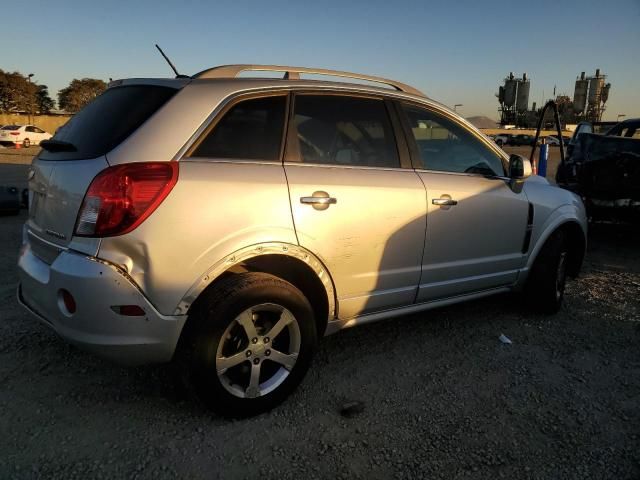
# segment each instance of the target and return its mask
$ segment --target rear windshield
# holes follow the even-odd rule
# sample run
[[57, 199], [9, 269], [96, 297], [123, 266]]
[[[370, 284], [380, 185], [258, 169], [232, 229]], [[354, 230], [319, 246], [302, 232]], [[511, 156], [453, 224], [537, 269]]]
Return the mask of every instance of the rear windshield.
[[120, 144], [173, 96], [178, 91], [173, 88], [149, 85], [133, 85], [108, 89], [71, 118], [68, 122], [57, 130], [52, 140], [71, 143], [77, 150], [72, 152], [50, 152], [43, 150], [38, 158], [45, 160], [68, 160], [93, 158], [106, 154]]
[[17, 130], [21, 127], [18, 125], [7, 125], [1, 128], [3, 130]]

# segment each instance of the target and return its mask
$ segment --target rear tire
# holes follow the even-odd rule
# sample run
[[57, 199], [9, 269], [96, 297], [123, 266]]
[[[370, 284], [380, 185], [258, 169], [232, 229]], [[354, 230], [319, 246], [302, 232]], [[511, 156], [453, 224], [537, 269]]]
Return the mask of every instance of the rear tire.
[[229, 417], [247, 417], [270, 410], [285, 400], [299, 384], [308, 370], [317, 342], [314, 314], [310, 304], [301, 291], [291, 284], [273, 275], [249, 272], [236, 275], [222, 281], [211, 292], [205, 292], [190, 314], [187, 337], [182, 346], [181, 361], [186, 382], [209, 408], [221, 415]]
[[541, 313], [552, 314], [559, 311], [563, 300], [567, 275], [566, 271], [568, 259], [568, 248], [565, 233], [561, 230], [557, 230], [547, 239], [534, 263], [528, 278], [525, 292], [528, 303], [533, 310]]

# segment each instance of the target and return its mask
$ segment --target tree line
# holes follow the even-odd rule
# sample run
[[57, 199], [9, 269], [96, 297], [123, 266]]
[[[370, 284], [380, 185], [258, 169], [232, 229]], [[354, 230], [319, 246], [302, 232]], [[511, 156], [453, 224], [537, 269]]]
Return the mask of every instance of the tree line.
[[[49, 93], [47, 85], [32, 82], [30, 76], [26, 76], [18, 72], [6, 72], [0, 69], [0, 113], [15, 113], [48, 114], [56, 105]], [[74, 114], [106, 89], [107, 85], [103, 80], [88, 78], [73, 79], [68, 86], [58, 92], [58, 109]]]

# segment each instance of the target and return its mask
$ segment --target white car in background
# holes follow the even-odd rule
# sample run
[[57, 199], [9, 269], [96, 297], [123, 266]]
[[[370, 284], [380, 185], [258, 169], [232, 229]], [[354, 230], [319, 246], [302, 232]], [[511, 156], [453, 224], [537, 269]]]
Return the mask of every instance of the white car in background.
[[52, 135], [41, 129], [33, 125], [5, 125], [0, 130], [0, 143], [5, 145], [10, 144], [20, 145], [26, 148], [32, 145], [39, 145], [41, 141], [50, 139]]
[[494, 136], [494, 141], [497, 145], [501, 147], [501, 146], [509, 144], [509, 141], [512, 136], [512, 134], [498, 134]]
[[[558, 137], [556, 136], [548, 136], [544, 139], [548, 145], [554, 146], [558, 146], [560, 145], [560, 141]], [[564, 137], [563, 135], [563, 143], [566, 147], [570, 139], [569, 137]]]

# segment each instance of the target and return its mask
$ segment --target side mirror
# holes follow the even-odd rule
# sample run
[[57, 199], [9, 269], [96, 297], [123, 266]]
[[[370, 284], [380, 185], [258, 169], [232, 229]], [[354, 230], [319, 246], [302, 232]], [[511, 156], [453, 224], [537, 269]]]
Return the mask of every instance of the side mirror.
[[508, 173], [510, 178], [515, 179], [524, 179], [528, 177], [532, 174], [532, 167], [530, 161], [522, 156], [514, 154], [510, 156], [508, 168]]

